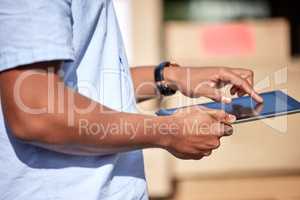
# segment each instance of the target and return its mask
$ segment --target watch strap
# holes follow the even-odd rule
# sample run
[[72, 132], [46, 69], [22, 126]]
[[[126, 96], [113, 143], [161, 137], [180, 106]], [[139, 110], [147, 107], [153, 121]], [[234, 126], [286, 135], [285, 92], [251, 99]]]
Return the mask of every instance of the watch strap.
[[173, 89], [169, 87], [168, 86], [165, 82], [164, 75], [164, 68], [169, 66], [172, 64], [169, 62], [162, 62], [156, 67], [154, 72], [155, 80], [157, 88], [162, 95], [166, 96], [170, 96], [176, 93], [176, 90]]

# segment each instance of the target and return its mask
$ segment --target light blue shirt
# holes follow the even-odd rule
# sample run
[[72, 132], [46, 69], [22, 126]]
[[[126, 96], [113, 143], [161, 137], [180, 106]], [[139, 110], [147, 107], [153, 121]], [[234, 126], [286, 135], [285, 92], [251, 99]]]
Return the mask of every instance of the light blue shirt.
[[[122, 40], [112, 1], [108, 0], [0, 0], [0, 71], [2, 71], [24, 65], [41, 61], [58, 60], [65, 60], [61, 74], [64, 78], [65, 84], [75, 89], [80, 93], [113, 109], [126, 112], [136, 112], [132, 83]], [[87, 200], [148, 199], [144, 172], [142, 151], [137, 151], [104, 156], [77, 156], [60, 153], [22, 142], [14, 138], [9, 128], [6, 124], [0, 106], [0, 200], [64, 200], [68, 199]]]

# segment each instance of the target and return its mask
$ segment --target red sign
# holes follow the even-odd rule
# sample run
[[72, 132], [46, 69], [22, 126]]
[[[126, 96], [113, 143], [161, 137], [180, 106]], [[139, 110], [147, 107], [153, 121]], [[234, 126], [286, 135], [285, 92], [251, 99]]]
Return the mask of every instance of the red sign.
[[224, 24], [220, 25], [214, 25], [205, 27], [202, 31], [202, 35], [201, 40], [202, 48], [206, 54], [213, 56], [236, 56], [247, 55], [252, 54], [255, 50], [255, 41], [254, 34], [252, 29], [249, 25], [243, 24]]

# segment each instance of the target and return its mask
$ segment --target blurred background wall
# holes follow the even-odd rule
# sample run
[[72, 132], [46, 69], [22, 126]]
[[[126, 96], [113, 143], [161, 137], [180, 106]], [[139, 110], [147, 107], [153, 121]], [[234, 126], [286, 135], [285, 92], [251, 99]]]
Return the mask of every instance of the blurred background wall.
[[[222, 66], [245, 67], [252, 69], [256, 75], [256, 89], [262, 92], [277, 89], [284, 90], [294, 97], [300, 100], [300, 90], [299, 86], [300, 74], [300, 16], [296, 1], [246, 0], [114, 0], [130, 63], [133, 66], [153, 64], [157, 64], [163, 60], [173, 60], [184, 66]], [[149, 184], [149, 191], [153, 199], [222, 200], [300, 200], [300, 149], [299, 145], [300, 137], [298, 129], [300, 118], [299, 114], [286, 117], [281, 117], [268, 121], [263, 120], [235, 126], [236, 134], [232, 137], [224, 140], [222, 147], [209, 158], [199, 161], [181, 161], [160, 150], [149, 150], [145, 151], [146, 172]], [[181, 105], [189, 105], [208, 101], [205, 99], [190, 99], [178, 94], [172, 97], [150, 100], [139, 104], [140, 112], [147, 114], [154, 114], [159, 107], [169, 108]]]

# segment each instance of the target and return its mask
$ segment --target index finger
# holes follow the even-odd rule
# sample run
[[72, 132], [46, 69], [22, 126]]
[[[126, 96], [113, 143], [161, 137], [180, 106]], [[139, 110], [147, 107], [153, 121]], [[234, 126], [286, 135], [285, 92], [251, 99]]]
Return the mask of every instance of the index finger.
[[[252, 70], [240, 68], [237, 68], [230, 70], [235, 74], [239, 76], [245, 80], [249, 83], [251, 87], [253, 87], [254, 81], [254, 72]], [[242, 90], [235, 87], [233, 87], [232, 93], [235, 94], [237, 92], [239, 96], [244, 96], [246, 93]]]
[[239, 68], [235, 68], [235, 69], [230, 70], [237, 75], [243, 78], [244, 80], [245, 78], [252, 87], [254, 83], [254, 75], [253, 71], [252, 71], [248, 69]]
[[244, 91], [256, 101], [260, 103], [264, 102], [263, 101], [263, 98], [257, 93], [249, 83], [239, 76], [227, 70], [225, 70], [220, 73], [220, 79], [223, 81], [227, 81], [236, 86], [239, 88], [243, 89]]

